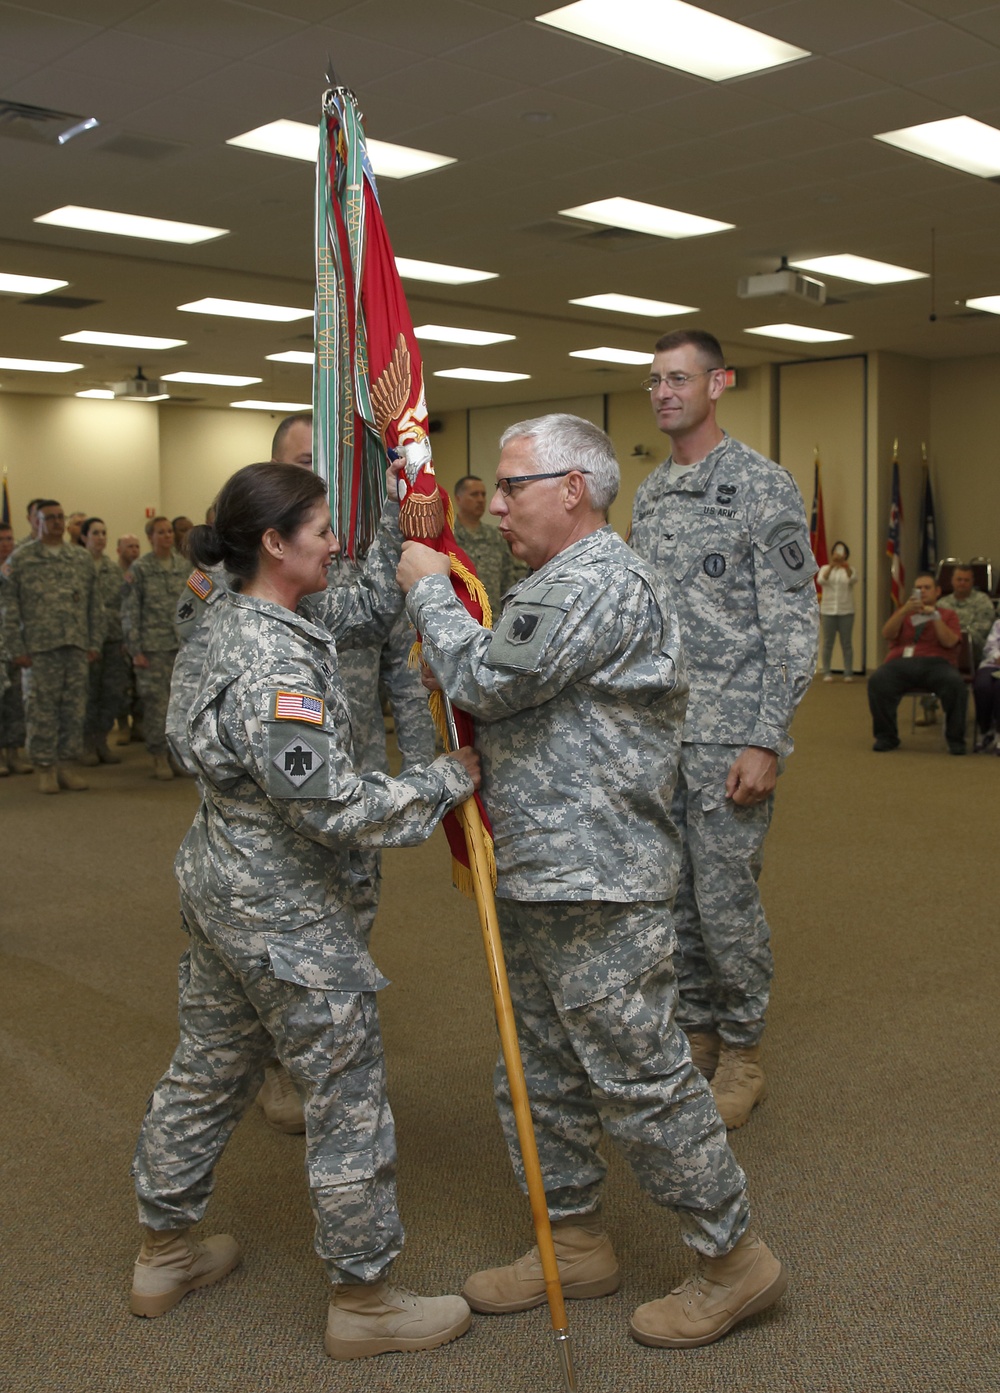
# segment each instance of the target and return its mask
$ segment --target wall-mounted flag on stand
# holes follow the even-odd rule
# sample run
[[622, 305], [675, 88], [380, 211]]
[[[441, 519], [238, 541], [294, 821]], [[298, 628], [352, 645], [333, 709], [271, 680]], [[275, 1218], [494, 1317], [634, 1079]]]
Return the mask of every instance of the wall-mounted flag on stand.
[[810, 546], [818, 568], [828, 564], [829, 558], [826, 537], [824, 508], [821, 477], [821, 466], [818, 444], [814, 452], [814, 489], [810, 525]]
[[921, 569], [936, 574], [938, 559], [936, 524], [932, 487], [926, 453], [926, 447], [923, 447], [924, 471], [924, 485], [921, 512], [920, 531], [921, 541], [919, 562]]
[[905, 585], [905, 572], [901, 555], [901, 531], [903, 520], [903, 511], [900, 490], [897, 440], [894, 444], [892, 464], [892, 485], [886, 548], [886, 553], [890, 561], [890, 590], [893, 607], [897, 608], [902, 604]]

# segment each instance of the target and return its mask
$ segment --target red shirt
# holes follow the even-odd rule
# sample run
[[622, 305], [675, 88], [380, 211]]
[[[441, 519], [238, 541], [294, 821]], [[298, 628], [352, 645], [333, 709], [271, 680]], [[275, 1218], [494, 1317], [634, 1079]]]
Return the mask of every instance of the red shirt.
[[[928, 616], [927, 621], [918, 632], [915, 628], [912, 616], [907, 616], [896, 639], [890, 647], [886, 661], [908, 656], [916, 658], [943, 658], [957, 668], [959, 645], [947, 649], [939, 642], [932, 616]], [[958, 637], [961, 633], [960, 619], [956, 611], [946, 607], [937, 609], [937, 616]], [[912, 647], [912, 651], [904, 654], [904, 650]]]

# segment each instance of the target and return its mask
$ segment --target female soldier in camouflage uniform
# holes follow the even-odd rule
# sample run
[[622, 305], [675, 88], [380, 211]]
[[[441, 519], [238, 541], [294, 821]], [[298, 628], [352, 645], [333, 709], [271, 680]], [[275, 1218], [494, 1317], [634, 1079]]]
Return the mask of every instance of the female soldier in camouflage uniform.
[[169, 781], [174, 775], [167, 757], [165, 726], [172, 671], [179, 644], [174, 624], [177, 603], [190, 571], [189, 563], [174, 550], [172, 525], [167, 517], [156, 517], [146, 524], [146, 533], [153, 549], [135, 561], [127, 574], [122, 609], [123, 632], [135, 671], [137, 689], [143, 704], [143, 726], [147, 749], [153, 757], [156, 778]]
[[122, 569], [106, 556], [107, 528], [102, 518], [89, 517], [81, 524], [81, 540], [95, 562], [97, 603], [103, 634], [96, 661], [90, 665], [87, 710], [84, 733], [85, 752], [80, 763], [90, 766], [121, 763], [121, 757], [109, 749], [108, 736], [121, 708], [128, 676], [123, 641], [121, 617], [122, 587]]
[[182, 910], [192, 943], [180, 978], [180, 1044], [149, 1105], [132, 1165], [144, 1238], [135, 1270], [131, 1309], [138, 1315], [160, 1316], [190, 1290], [219, 1280], [240, 1261], [236, 1242], [225, 1234], [194, 1243], [186, 1232], [205, 1212], [218, 1156], [261, 1083], [264, 1061], [276, 1052], [305, 1098], [307, 1173], [316, 1227], [315, 1246], [334, 1284], [325, 1343], [336, 1359], [435, 1347], [463, 1334], [471, 1317], [461, 1297], [419, 1298], [389, 1287], [385, 1276], [403, 1240], [395, 1199], [395, 1152], [375, 994], [383, 984], [352, 906], [351, 849], [411, 844], [423, 840], [449, 808], [469, 796], [478, 779], [478, 758], [468, 749], [393, 780], [381, 772], [357, 775], [352, 763], [350, 720], [333, 639], [305, 597], [316, 594], [338, 638], [364, 627], [402, 602], [393, 575], [400, 548], [395, 502], [388, 505], [362, 581], [329, 605], [325, 594], [328, 567], [338, 549], [321, 478], [293, 465], [251, 465], [234, 475], [220, 494], [215, 527], [194, 529], [190, 554], [197, 565], [223, 564], [238, 586], [213, 622], [203, 678], [187, 719], [191, 753], [204, 799], [177, 858]]

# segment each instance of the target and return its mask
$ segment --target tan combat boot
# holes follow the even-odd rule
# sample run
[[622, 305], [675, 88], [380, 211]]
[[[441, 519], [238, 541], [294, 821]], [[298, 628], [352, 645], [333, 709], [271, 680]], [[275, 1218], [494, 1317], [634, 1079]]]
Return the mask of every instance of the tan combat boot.
[[106, 734], [99, 737], [95, 740], [94, 749], [100, 763], [104, 764], [115, 765], [122, 763], [122, 757], [111, 750], [108, 743], [109, 742]]
[[97, 767], [101, 762], [96, 749], [92, 744], [88, 745], [78, 762], [83, 766], [88, 767]]
[[19, 749], [15, 746], [6, 748], [3, 752], [7, 767], [11, 774], [31, 774], [34, 770], [34, 766], [27, 760], [21, 756]]
[[[586, 1299], [609, 1295], [618, 1290], [621, 1278], [618, 1264], [609, 1239], [603, 1230], [599, 1215], [583, 1215], [552, 1222], [553, 1240], [564, 1297], [568, 1299]], [[461, 1292], [473, 1310], [480, 1313], [497, 1314], [523, 1311], [543, 1304], [546, 1299], [545, 1283], [537, 1245], [510, 1266], [484, 1270], [469, 1276]]]
[[170, 1310], [191, 1290], [218, 1282], [237, 1266], [241, 1257], [239, 1247], [230, 1235], [216, 1235], [198, 1243], [191, 1239], [187, 1230], [157, 1231], [144, 1226], [142, 1245], [135, 1266], [130, 1308], [134, 1315], [157, 1318]]
[[705, 1029], [699, 1030], [685, 1031], [690, 1047], [693, 1064], [707, 1081], [711, 1081], [718, 1065], [721, 1043], [721, 1039], [717, 1032]]
[[717, 1258], [701, 1258], [699, 1272], [665, 1298], [641, 1306], [634, 1312], [630, 1328], [633, 1338], [644, 1345], [673, 1348], [688, 1348], [708, 1344], [720, 1338], [739, 1322], [777, 1302], [787, 1287], [787, 1277], [780, 1263], [758, 1236], [748, 1230], [729, 1253]]
[[718, 1064], [712, 1083], [712, 1091], [718, 1111], [728, 1129], [737, 1129], [747, 1122], [754, 1107], [766, 1097], [767, 1089], [764, 1074], [760, 1062], [761, 1048], [760, 1044], [744, 1047], [735, 1046], [722, 1041]]
[[173, 780], [175, 776], [166, 755], [154, 755], [154, 776], [157, 780], [166, 781]]
[[265, 1080], [256, 1097], [256, 1102], [262, 1109], [269, 1124], [279, 1131], [291, 1134], [300, 1134], [306, 1131], [302, 1099], [290, 1075], [278, 1061], [274, 1060], [265, 1065]]
[[45, 794], [57, 794], [61, 791], [55, 766], [40, 766], [38, 770], [38, 792]]
[[421, 1297], [394, 1287], [383, 1281], [372, 1285], [335, 1285], [331, 1299], [324, 1342], [329, 1357], [343, 1360], [368, 1357], [390, 1352], [411, 1352], [434, 1349], [459, 1337], [470, 1327], [471, 1314], [466, 1302], [457, 1296]]
[[59, 788], [70, 791], [84, 791], [89, 789], [89, 784], [68, 766], [60, 764], [55, 767]]

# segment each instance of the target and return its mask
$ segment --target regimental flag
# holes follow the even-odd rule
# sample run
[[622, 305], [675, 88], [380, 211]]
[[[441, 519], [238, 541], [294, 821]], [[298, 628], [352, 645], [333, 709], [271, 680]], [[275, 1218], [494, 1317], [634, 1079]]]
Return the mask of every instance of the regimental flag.
[[6, 525], [10, 525], [11, 517], [8, 484], [6, 472], [4, 472], [2, 483], [2, 504], [0, 504], [0, 522]]
[[905, 572], [901, 555], [901, 531], [903, 520], [903, 513], [899, 479], [899, 465], [894, 451], [892, 481], [892, 487], [886, 547], [886, 553], [890, 560], [890, 587], [893, 606], [897, 608], [902, 604], [905, 585]]
[[829, 558], [826, 537], [824, 510], [819, 453], [817, 447], [814, 463], [814, 489], [810, 525], [810, 546], [818, 568], [828, 564]]
[[921, 569], [936, 575], [938, 558], [936, 528], [933, 494], [929, 471], [925, 464], [924, 473], [924, 487], [921, 514], [921, 528], [920, 565]]
[[[399, 483], [401, 532], [449, 556], [454, 592], [477, 623], [491, 624], [489, 600], [472, 563], [454, 539], [452, 502], [436, 482], [430, 445], [422, 359], [380, 207], [374, 173], [367, 153], [362, 116], [354, 93], [340, 84], [324, 93], [320, 124], [316, 200], [316, 360], [314, 380], [314, 467], [328, 482], [333, 525], [348, 557], [363, 556], [374, 537], [383, 501], [386, 457], [405, 459]], [[472, 893], [464, 833], [453, 813], [443, 821], [456, 866], [456, 883]], [[461, 744], [474, 743], [472, 718], [454, 709]], [[440, 731], [444, 732], [444, 713], [439, 693], [430, 705]], [[493, 851], [489, 823], [480, 801], [480, 809]]]

